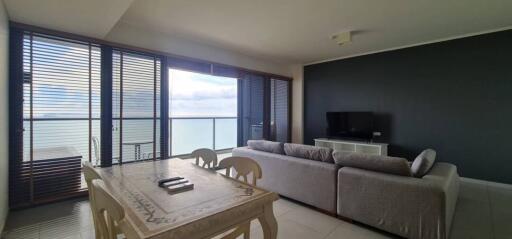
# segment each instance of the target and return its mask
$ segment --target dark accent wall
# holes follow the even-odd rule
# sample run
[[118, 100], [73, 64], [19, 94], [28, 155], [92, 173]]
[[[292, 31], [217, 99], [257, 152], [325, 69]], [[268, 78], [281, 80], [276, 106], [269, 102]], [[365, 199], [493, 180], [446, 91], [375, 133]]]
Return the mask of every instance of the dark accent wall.
[[306, 66], [304, 70], [304, 142], [313, 145], [313, 139], [326, 136], [326, 125], [325, 112], [330, 111], [372, 111], [376, 113], [376, 125], [383, 134], [377, 141], [390, 143], [389, 155], [405, 157], [411, 160], [425, 148], [432, 148], [438, 151], [437, 160], [456, 164], [461, 176], [507, 183], [512, 183], [512, 30], [499, 32], [415, 47]]

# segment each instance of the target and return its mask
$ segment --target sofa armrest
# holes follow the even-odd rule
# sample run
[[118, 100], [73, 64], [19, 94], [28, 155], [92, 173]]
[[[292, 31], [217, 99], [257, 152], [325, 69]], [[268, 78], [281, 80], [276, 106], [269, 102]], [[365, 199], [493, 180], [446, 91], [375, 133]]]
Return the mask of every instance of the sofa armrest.
[[446, 216], [448, 196], [452, 194], [452, 187], [448, 187], [446, 182], [455, 179], [448, 175], [442, 175], [446, 170], [437, 169], [440, 165], [435, 165], [431, 172], [440, 174], [429, 174], [423, 178], [418, 178], [394, 175], [347, 167], [339, 168], [338, 175], [338, 214], [408, 238], [434, 238], [443, 239], [448, 237], [447, 221], [452, 219]]
[[456, 166], [448, 163], [436, 163], [427, 175], [425, 175], [422, 179], [431, 184], [435, 184], [437, 187], [442, 189], [445, 199], [445, 208], [446, 230], [447, 234], [449, 234], [451, 229], [451, 225], [453, 218], [458, 197], [460, 184], [460, 179], [457, 170]]

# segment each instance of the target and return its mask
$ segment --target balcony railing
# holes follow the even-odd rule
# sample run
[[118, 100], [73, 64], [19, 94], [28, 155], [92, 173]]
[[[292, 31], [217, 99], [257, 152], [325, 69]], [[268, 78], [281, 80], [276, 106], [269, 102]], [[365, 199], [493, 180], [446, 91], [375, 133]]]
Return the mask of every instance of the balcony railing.
[[[198, 148], [210, 148], [216, 150], [230, 149], [237, 146], [237, 117], [170, 117], [170, 156], [178, 156], [190, 154], [194, 150]], [[34, 150], [58, 147], [72, 147], [81, 155], [83, 161], [89, 161], [89, 123], [91, 123], [91, 136], [100, 139], [100, 120], [96, 118], [90, 120], [86, 118], [46, 118], [33, 120], [33, 144]], [[139, 118], [133, 119], [129, 118], [123, 120], [123, 142], [144, 141], [151, 141], [153, 132], [153, 118]], [[113, 118], [113, 153], [114, 163], [119, 157], [119, 119]], [[30, 161], [30, 121], [25, 119], [24, 124], [24, 161]], [[133, 146], [123, 145], [123, 163], [136, 160]], [[153, 144], [142, 144], [140, 148], [140, 159], [152, 158]], [[92, 161], [96, 163], [95, 148], [91, 146]], [[161, 142], [157, 142], [156, 147], [159, 155]], [[159, 136], [159, 122], [157, 122], [157, 139]]]
[[200, 148], [208, 148], [216, 150], [223, 150], [233, 148], [237, 146], [237, 117], [170, 117], [170, 132], [171, 130], [170, 151], [172, 156], [177, 156], [190, 154], [194, 150]]

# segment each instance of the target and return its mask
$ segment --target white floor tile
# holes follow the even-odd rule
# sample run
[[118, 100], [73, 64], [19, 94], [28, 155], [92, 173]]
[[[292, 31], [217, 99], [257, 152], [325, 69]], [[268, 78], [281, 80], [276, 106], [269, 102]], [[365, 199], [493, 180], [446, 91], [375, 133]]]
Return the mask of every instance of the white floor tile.
[[278, 237], [276, 238], [283, 239], [323, 239], [324, 237], [322, 234], [308, 227], [302, 225], [295, 222], [282, 217], [277, 218], [278, 224]]
[[39, 224], [34, 224], [32, 225], [26, 226], [14, 229], [4, 232], [4, 237], [1, 238], [10, 239], [35, 239], [39, 238], [39, 228], [40, 230]]
[[461, 198], [457, 203], [457, 205], [454, 217], [452, 224], [452, 230], [451, 232], [452, 238], [492, 238], [493, 231], [492, 224], [492, 218], [489, 204], [480, 202], [480, 201]]
[[512, 238], [512, 187], [505, 186], [498, 184], [490, 184], [489, 189], [490, 203], [492, 211], [493, 228], [495, 234], [495, 238]]
[[346, 222], [342, 222], [325, 238], [328, 239], [339, 239], [343, 238], [358, 239], [380, 239], [395, 238], [395, 237], [384, 234], [358, 225]]
[[460, 183], [459, 200], [467, 199], [470, 200], [475, 201], [480, 201], [485, 203], [489, 203], [488, 188], [487, 184], [483, 181], [464, 178], [462, 179]]
[[274, 210], [274, 215], [277, 217], [289, 212], [294, 209], [301, 207], [301, 206], [294, 203], [286, 199], [282, 198], [281, 198], [275, 202], [273, 206]]
[[308, 208], [304, 207], [299, 207], [288, 212], [281, 216], [281, 217], [289, 220], [301, 225], [302, 227], [307, 228], [313, 229], [323, 237], [327, 236], [331, 232], [338, 226], [341, 224], [341, 220], [336, 218]]
[[[461, 190], [452, 226], [451, 239], [467, 239], [476, 238], [480, 239], [493, 238], [500, 239], [511, 238], [512, 232], [512, 185], [498, 185], [479, 180], [463, 179], [461, 183]], [[3, 238], [8, 239], [22, 238], [27, 239], [51, 238], [56, 239], [94, 239], [94, 234], [91, 215], [88, 201], [84, 199], [76, 199], [19, 211], [10, 212]], [[278, 239], [324, 239], [395, 238], [391, 235], [359, 224], [349, 223], [319, 212], [284, 198], [275, 202], [274, 210], [278, 223]], [[262, 230], [258, 221], [254, 220], [251, 224], [251, 239], [262, 239]]]

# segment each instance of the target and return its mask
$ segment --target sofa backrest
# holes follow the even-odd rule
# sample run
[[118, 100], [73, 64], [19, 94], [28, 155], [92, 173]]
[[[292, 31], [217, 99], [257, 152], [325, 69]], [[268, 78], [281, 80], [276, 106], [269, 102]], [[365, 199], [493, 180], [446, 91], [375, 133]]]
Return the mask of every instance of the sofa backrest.
[[286, 143], [284, 145], [284, 150], [286, 155], [295, 157], [302, 158], [329, 163], [334, 163], [334, 158], [333, 160], [332, 154], [333, 150], [331, 148], [314, 146], [300, 144]]
[[248, 140], [247, 143], [248, 147], [254, 150], [278, 154], [284, 154], [283, 143], [264, 140]]
[[385, 173], [398, 175], [403, 176], [412, 176], [408, 161], [404, 158], [392, 157], [387, 156], [375, 155], [356, 153], [350, 153], [338, 151], [334, 151], [333, 155], [335, 163], [343, 167], [351, 167], [368, 170]]

